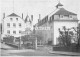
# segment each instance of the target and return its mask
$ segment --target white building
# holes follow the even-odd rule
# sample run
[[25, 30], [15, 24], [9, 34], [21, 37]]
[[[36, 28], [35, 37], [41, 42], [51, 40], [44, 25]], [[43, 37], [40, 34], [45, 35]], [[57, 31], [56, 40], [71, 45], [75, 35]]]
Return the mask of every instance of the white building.
[[[23, 15], [22, 13], [22, 17], [21, 17], [14, 13], [11, 14], [5, 17], [5, 13], [4, 15], [3, 22], [3, 36], [7, 36], [8, 35], [16, 37], [18, 37], [22, 35], [22, 32], [26, 30], [27, 25], [29, 22], [27, 24], [27, 20], [26, 23], [24, 19], [23, 20]], [[27, 19], [27, 18], [26, 17], [26, 19]]]
[[[59, 30], [58, 29], [63, 27], [64, 26], [67, 28], [77, 27], [78, 23], [77, 14], [71, 12], [66, 10], [67, 9], [64, 9], [62, 4], [60, 3], [59, 2], [56, 6], [56, 9], [49, 15], [48, 15], [38, 22], [40, 23], [36, 24], [40, 27], [46, 27], [44, 26], [49, 27], [50, 27], [50, 30], [47, 30], [43, 31], [43, 29], [41, 33], [44, 33], [42, 34], [44, 38], [44, 42], [48, 42], [48, 40], [52, 40], [53, 41], [53, 45], [56, 45], [58, 42], [57, 38], [59, 37]], [[41, 30], [40, 29], [40, 31], [41, 31]]]

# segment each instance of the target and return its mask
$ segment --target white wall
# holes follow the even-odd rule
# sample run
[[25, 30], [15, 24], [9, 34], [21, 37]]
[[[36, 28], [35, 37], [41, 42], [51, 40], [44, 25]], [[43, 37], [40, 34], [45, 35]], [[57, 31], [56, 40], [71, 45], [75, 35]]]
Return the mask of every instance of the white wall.
[[[4, 20], [4, 33], [2, 33], [6, 35], [7, 34], [7, 30], [10, 30], [10, 35], [18, 36], [19, 34], [19, 30], [24, 31], [25, 29], [25, 24], [23, 20], [19, 17], [6, 17]], [[7, 27], [7, 23], [10, 23], [10, 28]], [[16, 27], [13, 27], [13, 23], [17, 24], [16, 25]], [[16, 34], [13, 34], [13, 30], [17, 31], [16, 32]], [[22, 26], [20, 27], [19, 28], [19, 24], [20, 22]], [[13, 19], [11, 22], [10, 18], [14, 18]], [[18, 21], [15, 19], [18, 18]]]

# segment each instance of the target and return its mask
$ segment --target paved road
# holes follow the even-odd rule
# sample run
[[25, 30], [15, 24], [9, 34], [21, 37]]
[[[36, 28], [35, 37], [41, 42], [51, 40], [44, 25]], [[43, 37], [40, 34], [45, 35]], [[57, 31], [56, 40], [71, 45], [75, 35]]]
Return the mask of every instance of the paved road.
[[36, 50], [32, 51], [23, 50], [25, 51], [21, 50], [17, 50], [13, 49], [14, 48], [7, 45], [3, 44], [2, 43], [3, 47], [2, 45], [3, 48], [1, 50], [1, 56], [64, 56], [66, 55], [53, 54], [49, 53], [50, 48], [49, 50], [50, 46], [49, 48], [47, 47], [40, 47]]

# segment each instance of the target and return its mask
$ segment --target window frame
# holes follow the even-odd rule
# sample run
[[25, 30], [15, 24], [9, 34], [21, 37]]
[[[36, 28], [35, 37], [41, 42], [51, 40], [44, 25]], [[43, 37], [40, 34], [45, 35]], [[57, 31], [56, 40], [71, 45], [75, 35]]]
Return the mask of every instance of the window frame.
[[69, 18], [72, 18], [72, 15], [69, 15]]
[[18, 21], [18, 18], [15, 19]]
[[14, 18], [10, 18], [11, 22], [13, 19]]
[[14, 29], [13, 34], [16, 34], [16, 31]]
[[10, 34], [10, 30], [7, 30], [7, 33]]
[[10, 27], [10, 23], [7, 23], [7, 27]]
[[21, 30], [19, 30], [19, 34], [21, 34]]
[[13, 23], [13, 27], [16, 27], [16, 23]]
[[22, 26], [20, 22], [19, 25], [20, 28]]
[[60, 15], [60, 18], [63, 18], [64, 16], [65, 15]]

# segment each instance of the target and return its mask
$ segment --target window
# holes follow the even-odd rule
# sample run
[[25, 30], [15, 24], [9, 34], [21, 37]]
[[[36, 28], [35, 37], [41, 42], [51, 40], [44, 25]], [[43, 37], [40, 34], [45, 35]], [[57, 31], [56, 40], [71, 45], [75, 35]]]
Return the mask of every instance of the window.
[[21, 33], [21, 31], [18, 32]]
[[60, 15], [60, 18], [63, 18], [63, 15]]
[[16, 25], [17, 24], [13, 23], [13, 27], [16, 27]]
[[9, 19], [12, 21], [12, 18]]
[[7, 23], [7, 27], [10, 27], [10, 23]]
[[16, 34], [16, 31], [13, 31], [13, 34]]
[[15, 19], [18, 21], [18, 18]]
[[10, 34], [10, 30], [7, 30], [7, 33]]
[[19, 27], [21, 27], [21, 23], [19, 23]]
[[69, 17], [72, 18], [71, 14]]

